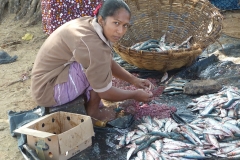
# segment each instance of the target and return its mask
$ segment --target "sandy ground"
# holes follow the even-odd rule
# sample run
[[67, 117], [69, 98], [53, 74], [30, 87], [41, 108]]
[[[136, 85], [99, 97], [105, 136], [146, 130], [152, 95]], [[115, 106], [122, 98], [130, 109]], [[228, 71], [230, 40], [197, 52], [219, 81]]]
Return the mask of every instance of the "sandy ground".
[[[11, 56], [17, 55], [18, 57], [17, 61], [9, 64], [0, 65], [0, 129], [0, 160], [19, 160], [24, 159], [19, 151], [17, 147], [17, 140], [11, 136], [9, 127], [8, 118], [8, 114], [7, 114], [9, 110], [18, 111], [22, 111], [31, 109], [37, 106], [31, 97], [30, 84], [30, 79], [27, 79], [22, 82], [11, 83], [22, 79], [24, 75], [28, 78], [30, 76], [30, 72], [37, 52], [44, 41], [47, 37], [43, 31], [41, 22], [34, 26], [28, 27], [21, 27], [24, 22], [20, 21], [13, 21], [14, 15], [10, 15], [6, 14], [0, 26], [0, 50], [4, 50]], [[224, 12], [224, 32], [229, 35], [234, 36], [240, 38], [240, 11], [232, 11], [230, 12]], [[27, 33], [33, 34], [33, 39], [28, 41], [21, 39]]]

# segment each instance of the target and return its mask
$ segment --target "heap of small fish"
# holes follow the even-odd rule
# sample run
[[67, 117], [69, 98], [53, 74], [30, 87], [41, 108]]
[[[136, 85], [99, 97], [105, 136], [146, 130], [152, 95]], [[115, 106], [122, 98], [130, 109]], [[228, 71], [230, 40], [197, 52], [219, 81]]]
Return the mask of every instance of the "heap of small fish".
[[[198, 106], [197, 108], [202, 108], [198, 117], [190, 123], [186, 123], [180, 116], [173, 116], [172, 118], [160, 119], [154, 117], [146, 116], [141, 119], [142, 120], [133, 131], [131, 131], [119, 138], [119, 144], [117, 145], [117, 149], [124, 147], [128, 147], [127, 160], [131, 159], [140, 160], [150, 159], [154, 160], [169, 159], [177, 160], [192, 159], [233, 159], [240, 159], [240, 121], [237, 115], [240, 115], [239, 109], [240, 91], [236, 88], [227, 88], [214, 95], [202, 96], [194, 100], [198, 102], [208, 101], [208, 105], [202, 105], [207, 107], [202, 107]], [[216, 108], [217, 102], [222, 104], [220, 109], [225, 110], [228, 114], [221, 112], [220, 115], [212, 114]], [[228, 112], [233, 109], [233, 114]]]
[[130, 148], [127, 154], [127, 160], [131, 158], [136, 160], [143, 159], [143, 160], [148, 159], [205, 159], [213, 157], [217, 158], [218, 157], [232, 159], [236, 158], [240, 158], [240, 130], [237, 126], [232, 123], [228, 122], [220, 122], [212, 118], [208, 118], [198, 119], [189, 124], [184, 125], [176, 123], [173, 119], [159, 119], [153, 118], [153, 120], [145, 121], [137, 126], [138, 128], [122, 136], [117, 147], [118, 149], [125, 146]]
[[184, 80], [179, 78], [177, 79], [176, 79], [167, 85], [167, 88], [166, 86], [163, 92], [163, 94], [170, 95], [182, 94], [183, 92], [183, 88], [187, 82], [189, 82], [188, 80]]
[[192, 109], [191, 110], [191, 111], [195, 111], [199, 113], [200, 116], [205, 117], [216, 117], [223, 118], [227, 117], [235, 119], [238, 119], [240, 114], [240, 92], [238, 88], [236, 87], [224, 87], [222, 90], [217, 93], [213, 94], [204, 95], [199, 97], [195, 99], [193, 99], [193, 102], [189, 103], [187, 107]]
[[185, 41], [180, 44], [173, 43], [175, 42], [169, 43], [165, 42], [166, 36], [166, 34], [165, 34], [159, 39], [161, 40], [151, 39], [150, 39], [146, 41], [137, 43], [129, 48], [131, 48], [131, 49], [147, 51], [151, 51], [160, 52], [170, 50], [177, 50], [183, 48], [188, 49], [186, 48], [190, 48], [190, 43], [189, 41], [191, 40], [192, 36], [191, 36], [185, 40]]

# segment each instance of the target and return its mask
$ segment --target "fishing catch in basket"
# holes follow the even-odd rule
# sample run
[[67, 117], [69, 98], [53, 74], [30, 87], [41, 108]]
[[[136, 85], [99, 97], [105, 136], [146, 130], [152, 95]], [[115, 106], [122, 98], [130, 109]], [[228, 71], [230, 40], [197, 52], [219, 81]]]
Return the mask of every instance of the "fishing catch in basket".
[[131, 48], [131, 49], [147, 51], [151, 51], [160, 52], [168, 50], [176, 50], [184, 48], [187, 49], [191, 47], [190, 42], [192, 36], [189, 37], [184, 41], [180, 44], [178, 44], [174, 42], [170, 43], [166, 42], [165, 43], [166, 35], [165, 33], [160, 39], [161, 40], [151, 39], [150, 39], [146, 41], [137, 43], [129, 48]]

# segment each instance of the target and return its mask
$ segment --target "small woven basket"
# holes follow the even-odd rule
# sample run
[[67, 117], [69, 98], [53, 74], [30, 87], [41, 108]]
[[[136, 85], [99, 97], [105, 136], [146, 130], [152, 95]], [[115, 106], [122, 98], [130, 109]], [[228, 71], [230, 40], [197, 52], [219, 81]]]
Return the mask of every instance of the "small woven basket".
[[[216, 7], [215, 7], [207, 0], [128, 0], [125, 2], [129, 5], [132, 14], [131, 21], [131, 26], [121, 40], [114, 45], [115, 52], [120, 55], [122, 59], [139, 68], [151, 70], [156, 70], [164, 72], [170, 70], [179, 68], [186, 66], [191, 65], [197, 56], [201, 54], [203, 50], [216, 41], [220, 36], [222, 28], [222, 16]], [[130, 47], [136, 43], [145, 41], [151, 39], [160, 39], [166, 33], [166, 42], [174, 42], [179, 44], [186, 40], [188, 37], [192, 36], [191, 43], [191, 47], [187, 49], [169, 50], [161, 52], [154, 52], [131, 49]]]

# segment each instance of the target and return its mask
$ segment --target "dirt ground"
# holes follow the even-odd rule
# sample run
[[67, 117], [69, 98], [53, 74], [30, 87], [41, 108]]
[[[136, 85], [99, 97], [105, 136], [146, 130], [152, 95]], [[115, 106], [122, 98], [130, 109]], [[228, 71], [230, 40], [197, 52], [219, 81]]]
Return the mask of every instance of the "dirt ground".
[[[31, 97], [30, 84], [30, 78], [29, 78], [32, 66], [34, 62], [35, 57], [40, 47], [44, 41], [48, 37], [43, 31], [41, 21], [36, 25], [28, 27], [23, 27], [24, 21], [13, 21], [15, 15], [5, 14], [2, 22], [0, 25], [0, 50], [4, 50], [11, 56], [17, 55], [18, 57], [17, 61], [12, 63], [0, 65], [0, 130], [0, 159], [5, 160], [19, 160], [24, 159], [17, 147], [17, 139], [12, 137], [10, 133], [9, 125], [8, 120], [8, 114], [8, 110], [19, 111], [29, 110], [37, 106]], [[223, 12], [224, 20], [224, 32], [228, 35], [240, 38], [240, 10], [238, 11], [233, 11]], [[33, 35], [33, 39], [28, 41], [26, 40], [22, 40], [22, 38], [26, 33], [30, 33]], [[22, 82], [11, 83], [21, 79], [24, 75], [27, 79]], [[238, 58], [233, 61], [240, 63], [240, 56], [238, 60]], [[222, 60], [227, 57], [222, 56]]]

